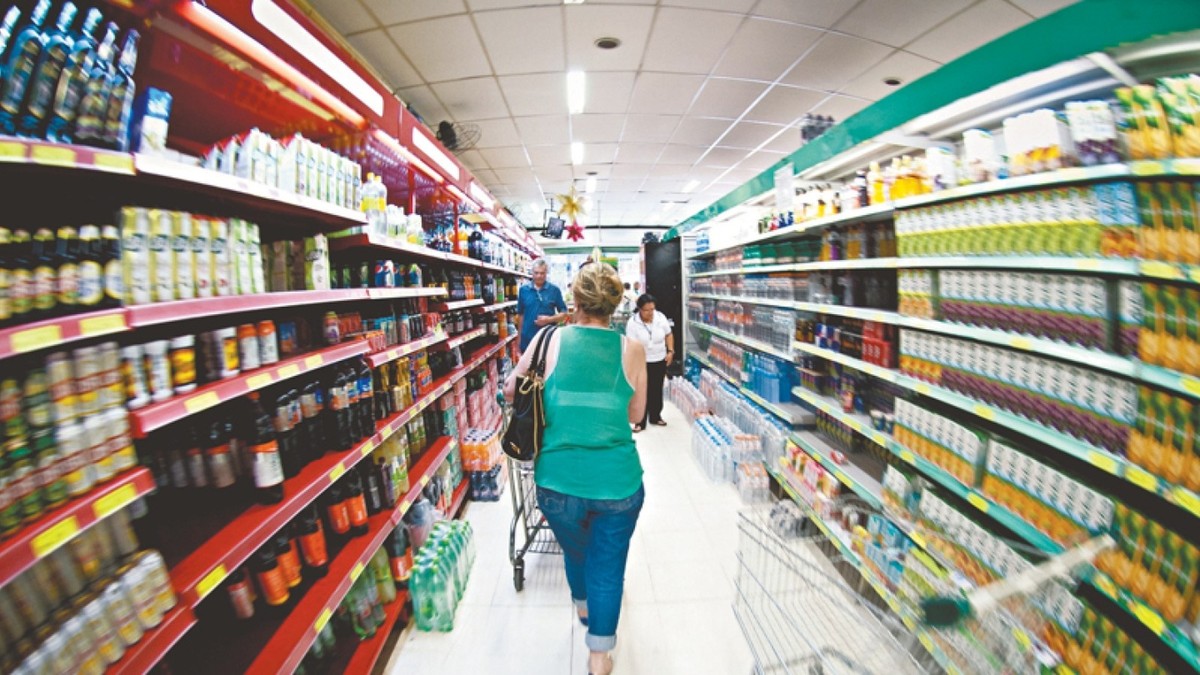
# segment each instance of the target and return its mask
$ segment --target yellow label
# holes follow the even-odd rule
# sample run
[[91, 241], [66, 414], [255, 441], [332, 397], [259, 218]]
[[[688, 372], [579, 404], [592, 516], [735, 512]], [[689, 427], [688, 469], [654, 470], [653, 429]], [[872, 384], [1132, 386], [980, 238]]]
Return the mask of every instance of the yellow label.
[[1032, 350], [1032, 344], [1029, 339], [1021, 337], [1014, 337], [1009, 342], [1010, 346], [1017, 349], [1026, 350]]
[[1112, 580], [1106, 574], [1096, 574], [1093, 580], [1095, 586], [1102, 592], [1112, 598], [1118, 597], [1118, 592]]
[[363, 571], [364, 569], [364, 565], [361, 561], [356, 563], [352, 569], [350, 576], [351, 582], [356, 581]]
[[919, 547], [923, 549], [927, 547], [927, 544], [923, 536], [918, 532], [912, 532], [908, 534], [910, 539], [914, 543]]
[[974, 413], [983, 418], [990, 421], [994, 421], [996, 417], [995, 412], [992, 408], [983, 404], [975, 404], [973, 408]]
[[249, 377], [246, 381], [247, 387], [251, 390], [256, 390], [268, 386], [273, 383], [274, 379], [270, 372], [262, 373]]
[[132, 502], [138, 495], [136, 488], [130, 482], [97, 499], [92, 508], [97, 519], [103, 519]]
[[1158, 479], [1153, 475], [1134, 465], [1127, 465], [1125, 471], [1125, 478], [1130, 482], [1150, 492], [1156, 492], [1158, 485]]
[[201, 579], [196, 586], [196, 592], [199, 599], [203, 599], [214, 589], [227, 578], [228, 574], [224, 564], [219, 564]]
[[322, 610], [322, 611], [317, 618], [314, 624], [314, 631], [319, 634], [328, 623], [333, 614], [332, 610], [327, 607]]
[[0, 142], [0, 160], [23, 160], [26, 155], [26, 145], [20, 142], [13, 142]]
[[1133, 601], [1131, 604], [1134, 615], [1156, 635], [1161, 636], [1165, 630], [1166, 626], [1164, 619], [1153, 610], [1140, 602]]
[[369, 455], [375, 448], [377, 443], [374, 439], [364, 444], [361, 450], [361, 455], [364, 456]]
[[220, 398], [215, 391], [210, 391], [189, 398], [184, 401], [185, 410], [190, 414], [194, 414], [212, 407], [220, 403]]
[[1200, 267], [1189, 267], [1189, 277], [1192, 282], [1196, 283], [1200, 283]]
[[1074, 267], [1078, 270], [1095, 270], [1100, 268], [1101, 261], [1094, 259], [1083, 259], [1075, 262]]
[[1175, 487], [1172, 493], [1172, 501], [1179, 505], [1193, 514], [1200, 517], [1200, 498], [1185, 488], [1179, 487]]
[[921, 643], [925, 648], [927, 650], [932, 652], [935, 649], [929, 637], [923, 632], [919, 634], [919, 639]]
[[420, 480], [420, 485], [423, 487], [427, 486], [430, 480], [428, 475], [423, 475]]
[[918, 383], [915, 388], [915, 391], [920, 394], [928, 395], [930, 393], [931, 389], [929, 385], [924, 383]]
[[57, 344], [62, 341], [61, 327], [57, 325], [49, 325], [15, 332], [10, 339], [12, 351], [16, 353], [28, 352]]
[[1088, 451], [1088, 462], [1094, 466], [1098, 467], [1111, 474], [1115, 475], [1119, 475], [1119, 465], [1117, 459], [1105, 453], [1094, 451]]
[[336, 481], [346, 473], [346, 469], [343, 463], [340, 462], [332, 468], [329, 474], [329, 478], [331, 483]]
[[405, 514], [410, 507], [412, 503], [409, 499], [406, 499], [401, 502], [399, 512], [400, 510], [400, 514]]
[[1194, 395], [1200, 396], [1200, 379], [1192, 376], [1185, 376], [1180, 376], [1180, 386], [1188, 392]]
[[1130, 161], [1129, 166], [1132, 174], [1136, 176], [1156, 176], [1165, 173], [1165, 168], [1162, 162], [1152, 160]]
[[1140, 264], [1141, 275], [1166, 279], [1175, 279], [1181, 277], [1181, 272], [1179, 268], [1174, 265], [1160, 261], [1147, 261]]
[[863, 430], [862, 425], [856, 420], [852, 418], [847, 418], [846, 421], [847, 425], [853, 430], [861, 434]]
[[98, 152], [93, 156], [93, 165], [100, 168], [116, 172], [132, 174], [134, 171], [134, 162], [132, 156], [127, 154], [118, 154]]
[[86, 337], [90, 336], [101, 335], [124, 330], [127, 326], [124, 315], [119, 313], [114, 313], [101, 316], [84, 318], [79, 321], [79, 329], [82, 336]]
[[1200, 175], [1200, 160], [1190, 159], [1176, 159], [1172, 161], [1172, 170], [1176, 173], [1182, 175]]
[[888, 445], [888, 441], [887, 437], [882, 434], [878, 432], [873, 432], [871, 435], [871, 439], [878, 445], [885, 447]]
[[973, 506], [982, 512], [987, 513], [990, 507], [990, 503], [977, 494], [973, 492], [968, 494], [967, 501]]
[[305, 358], [304, 365], [306, 369], [313, 369], [322, 366], [324, 363], [323, 354], [317, 354]]
[[1032, 641], [1024, 630], [1014, 628], [1013, 633], [1014, 637], [1024, 650], [1029, 650], [1032, 646]]
[[46, 165], [72, 167], [76, 165], [76, 152], [71, 148], [63, 146], [51, 145], [37, 145], [32, 147], [31, 154], [31, 158], [34, 163]]
[[841, 482], [848, 486], [852, 486], [852, 482], [848, 475], [839, 469], [835, 469], [833, 472], [836, 478]]
[[39, 559], [48, 555], [79, 533], [79, 524], [76, 516], [72, 515], [53, 525], [33, 538], [31, 542], [31, 548], [34, 556]]
[[900, 458], [907, 463], [911, 464], [915, 464], [915, 457], [911, 451], [907, 449], [903, 449], [899, 454]]
[[284, 379], [297, 376], [301, 372], [299, 366], [295, 364], [291, 364], [279, 368], [277, 372], [281, 380]]

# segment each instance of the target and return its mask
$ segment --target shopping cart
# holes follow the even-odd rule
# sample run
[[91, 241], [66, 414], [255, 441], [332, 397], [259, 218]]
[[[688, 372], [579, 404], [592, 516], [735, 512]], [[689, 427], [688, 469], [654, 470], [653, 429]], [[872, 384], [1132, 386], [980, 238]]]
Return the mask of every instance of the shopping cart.
[[525, 556], [530, 553], [545, 554], [561, 554], [561, 550], [545, 518], [537, 504], [533, 462], [521, 462], [508, 457], [508, 464], [513, 505], [513, 517], [510, 529], [509, 554], [513, 570], [513, 587], [519, 592], [524, 589]]

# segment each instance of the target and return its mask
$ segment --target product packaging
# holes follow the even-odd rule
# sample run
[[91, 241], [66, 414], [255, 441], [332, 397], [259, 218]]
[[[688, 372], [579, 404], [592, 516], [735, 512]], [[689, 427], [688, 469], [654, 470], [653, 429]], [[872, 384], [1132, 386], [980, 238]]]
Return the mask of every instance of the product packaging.
[[151, 265], [149, 248], [150, 228], [149, 217], [146, 210], [138, 207], [126, 207], [121, 210], [121, 230], [123, 271], [124, 275], [125, 303], [129, 305], [148, 304], [152, 298], [152, 290]]
[[131, 147], [134, 153], [161, 154], [166, 150], [166, 146], [172, 102], [171, 94], [153, 87], [149, 87], [141, 92], [135, 99], [133, 113], [133, 122], [131, 130]]

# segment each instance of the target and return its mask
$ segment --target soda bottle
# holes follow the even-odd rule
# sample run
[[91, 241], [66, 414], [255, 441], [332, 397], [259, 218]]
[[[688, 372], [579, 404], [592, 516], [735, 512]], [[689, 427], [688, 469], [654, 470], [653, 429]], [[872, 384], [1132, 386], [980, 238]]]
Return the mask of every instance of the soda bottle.
[[249, 575], [245, 569], [238, 569], [229, 579], [226, 585], [226, 589], [233, 612], [236, 617], [243, 620], [253, 618], [255, 612], [254, 603], [256, 598]]
[[58, 280], [56, 291], [56, 299], [63, 313], [75, 312], [80, 303], [80, 240], [77, 230], [72, 227], [60, 227], [57, 232], [57, 253], [59, 261]]
[[353, 444], [351, 438], [351, 421], [350, 396], [345, 370], [338, 369], [333, 379], [328, 398], [331, 407], [330, 444], [335, 451], [348, 451]]
[[349, 534], [351, 527], [349, 510], [346, 498], [342, 488], [342, 484], [339, 482], [330, 487], [325, 496], [325, 503], [326, 515], [330, 529], [336, 536], [345, 536]]
[[55, 235], [50, 229], [40, 228], [34, 234], [32, 240], [32, 255], [33, 263], [32, 288], [33, 314], [35, 318], [45, 318], [53, 316], [56, 312], [57, 293], [56, 293], [59, 263], [56, 248]]
[[394, 529], [385, 542], [393, 581], [402, 588], [408, 586], [413, 563], [412, 553], [409, 542], [407, 525], [401, 524]]
[[274, 545], [269, 544], [257, 551], [250, 563], [250, 567], [253, 572], [260, 591], [260, 597], [269, 610], [281, 610], [286, 607], [290, 599], [290, 593], [288, 584], [277, 558]]
[[286, 527], [274, 536], [274, 544], [278, 562], [288, 587], [293, 588], [299, 585], [302, 580], [302, 566], [298, 550], [295, 542]]
[[385, 548], [381, 546], [371, 558], [371, 570], [380, 600], [385, 604], [389, 604], [395, 600], [397, 596], [396, 586], [393, 580], [389, 562], [389, 556]]
[[[200, 436], [193, 427], [189, 426], [186, 431], [185, 438], [184, 458], [189, 482], [192, 487], [202, 488], [208, 486], [208, 479], [204, 451], [201, 447]], [[209, 427], [215, 427], [215, 421]], [[206, 432], [205, 437], [211, 437]]]
[[103, 268], [104, 286], [104, 298], [101, 303], [101, 307], [118, 307], [124, 303], [124, 287], [121, 244], [119, 233], [115, 225], [106, 225], [101, 228], [101, 236], [100, 253], [98, 259]]
[[363, 476], [362, 480], [364, 487], [364, 495], [368, 513], [372, 515], [379, 513], [384, 509], [384, 497], [383, 490], [380, 484], [380, 477], [378, 473], [375, 469], [374, 464], [368, 462], [363, 464], [359, 472]]
[[209, 426], [207, 439], [204, 444], [212, 487], [220, 489], [232, 487], [236, 481], [236, 471], [234, 458], [231, 445], [233, 434], [232, 423], [227, 419], [217, 419]]
[[248, 395], [251, 402], [251, 416], [253, 420], [249, 451], [251, 456], [251, 471], [253, 479], [256, 499], [259, 503], [268, 504], [282, 501], [284, 494], [283, 486], [284, 476], [278, 445], [274, 433], [273, 419], [263, 410], [258, 392], [253, 392]]
[[360, 431], [360, 400], [361, 394], [357, 372], [353, 364], [346, 364], [343, 369], [347, 399], [347, 436], [349, 445], [353, 445], [362, 437]]
[[361, 474], [354, 472], [346, 480], [345, 496], [345, 502], [350, 522], [350, 534], [355, 537], [365, 535], [368, 530], [368, 511], [361, 480]]
[[371, 469], [376, 475], [379, 486], [384, 509], [393, 509], [398, 501], [397, 486], [394, 480], [394, 473], [388, 459], [384, 454], [377, 452], [371, 465]]
[[300, 471], [299, 452], [295, 439], [295, 432], [293, 424], [290, 392], [284, 392], [279, 394], [275, 400], [273, 423], [284, 475], [289, 478], [296, 476]]
[[325, 397], [319, 382], [314, 380], [308, 383], [303, 387], [300, 397], [300, 403], [303, 417], [302, 432], [303, 443], [306, 447], [308, 460], [312, 461], [320, 457], [327, 449], [327, 443], [325, 437]]
[[308, 509], [301, 515], [297, 525], [297, 533], [304, 565], [305, 573], [312, 578], [319, 578], [324, 577], [328, 570], [328, 555], [324, 531], [315, 506]]
[[371, 600], [368, 595], [364, 578], [360, 577], [351, 588], [352, 597], [350, 605], [353, 629], [361, 642], [373, 637], [377, 629], [373, 614]]
[[357, 374], [359, 402], [357, 408], [357, 413], [359, 429], [359, 439], [364, 439], [375, 433], [375, 418], [373, 380], [371, 368], [364, 357], [359, 357], [357, 368]]

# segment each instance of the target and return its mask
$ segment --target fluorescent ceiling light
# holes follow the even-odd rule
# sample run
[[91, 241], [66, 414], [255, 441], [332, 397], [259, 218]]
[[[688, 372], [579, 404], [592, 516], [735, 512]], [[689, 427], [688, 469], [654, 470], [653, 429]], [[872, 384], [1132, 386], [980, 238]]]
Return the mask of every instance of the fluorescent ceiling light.
[[382, 142], [387, 145], [398, 155], [411, 165], [416, 167], [436, 182], [441, 183], [445, 180], [439, 173], [406, 148], [396, 139], [389, 134], [380, 129], [376, 128], [372, 132], [375, 137]]
[[421, 130], [420, 125], [415, 125], [412, 131], [412, 140], [414, 147], [420, 150], [453, 179], [458, 180], [460, 176], [460, 171], [456, 163], [444, 152], [439, 148], [437, 143], [425, 135]]
[[597, 185], [597, 176], [588, 176], [585, 183], [585, 193], [590, 194], [594, 193]]
[[479, 204], [483, 205], [484, 209], [490, 211], [494, 206], [494, 200], [489, 196], [487, 192], [476, 183], [472, 181], [469, 186], [469, 191], [471, 195]]
[[577, 70], [567, 72], [567, 91], [568, 109], [570, 114], [579, 114], [584, 111], [586, 95], [586, 75], [585, 71]]
[[686, 184], [683, 189], [683, 193], [690, 193], [699, 187], [700, 181], [697, 179], [693, 179]]
[[252, 13], [256, 20], [314, 65], [319, 68], [377, 115], [384, 115], [384, 101], [381, 94], [292, 17], [270, 0], [253, 0]]
[[584, 0], [563, 0], [563, 4], [583, 4]]
[[584, 146], [583, 142], [576, 141], [571, 144], [571, 156], [572, 164], [577, 165], [582, 164], [584, 156]]

